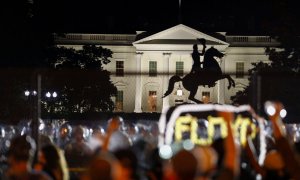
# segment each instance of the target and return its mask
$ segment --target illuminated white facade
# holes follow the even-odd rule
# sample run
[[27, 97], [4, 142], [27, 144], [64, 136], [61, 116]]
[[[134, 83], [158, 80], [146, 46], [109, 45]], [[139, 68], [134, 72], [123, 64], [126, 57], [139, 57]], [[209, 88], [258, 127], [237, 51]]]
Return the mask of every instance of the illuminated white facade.
[[[279, 44], [267, 36], [246, 36], [226, 35], [226, 33], [216, 33], [220, 38], [206, 34], [181, 24], [152, 35], [141, 38], [146, 32], [138, 32], [135, 34], [67, 34], [65, 38], [56, 38], [56, 44], [68, 47], [72, 47], [79, 50], [83, 45], [90, 44], [100, 45], [113, 51], [113, 57], [111, 62], [103, 67], [112, 73], [111, 78], [118, 90], [118, 95], [114, 99], [116, 102], [116, 111], [133, 112], [161, 112], [163, 108], [175, 105], [178, 102], [188, 102], [189, 92], [183, 89], [183, 96], [176, 95], [176, 90], [179, 89], [180, 83], [175, 84], [174, 93], [163, 99], [161, 98], [168, 86], [169, 77], [176, 74], [188, 74], [192, 67], [193, 61], [191, 55], [193, 49], [192, 47], [198, 37], [207, 39], [207, 49], [212, 46], [222, 52], [226, 54], [219, 63], [224, 73], [229, 73], [236, 83], [236, 88], [227, 89], [227, 80], [220, 80], [215, 87], [211, 88], [199, 86], [196, 98], [205, 102], [219, 103], [231, 104], [230, 97], [243, 88], [248, 84], [247, 73], [251, 67], [251, 63], [262, 61], [268, 62], [268, 58], [265, 53], [265, 46], [275, 47]], [[198, 44], [200, 52], [202, 49], [202, 45]]]

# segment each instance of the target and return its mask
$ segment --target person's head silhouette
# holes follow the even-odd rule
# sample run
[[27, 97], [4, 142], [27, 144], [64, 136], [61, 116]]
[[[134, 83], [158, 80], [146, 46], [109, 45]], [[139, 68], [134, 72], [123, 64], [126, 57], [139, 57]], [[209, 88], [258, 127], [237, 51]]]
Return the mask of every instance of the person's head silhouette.
[[198, 50], [198, 45], [196, 44], [193, 45], [193, 50]]
[[200, 38], [196, 39], [202, 44], [205, 45], [206, 43], [206, 39], [202, 38], [198, 39]]

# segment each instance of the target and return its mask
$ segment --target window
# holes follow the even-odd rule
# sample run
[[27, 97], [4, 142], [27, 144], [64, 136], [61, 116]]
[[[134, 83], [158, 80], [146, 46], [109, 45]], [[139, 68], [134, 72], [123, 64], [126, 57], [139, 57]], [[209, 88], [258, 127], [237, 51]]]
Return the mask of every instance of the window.
[[183, 76], [184, 70], [184, 62], [176, 62], [176, 75], [181, 76]]
[[149, 76], [157, 76], [157, 62], [155, 61], [150, 61], [149, 64]]
[[157, 92], [155, 91], [149, 91], [148, 102], [148, 111], [153, 112], [155, 112], [157, 109]]
[[124, 76], [124, 61], [116, 61], [116, 76]]
[[243, 78], [244, 76], [244, 62], [236, 62], [236, 78]]
[[115, 102], [116, 100], [115, 105], [115, 111], [123, 111], [123, 91], [119, 91], [118, 89], [117, 93], [116, 98]]
[[202, 101], [205, 105], [206, 104], [210, 102], [210, 92], [204, 91], [202, 93]]

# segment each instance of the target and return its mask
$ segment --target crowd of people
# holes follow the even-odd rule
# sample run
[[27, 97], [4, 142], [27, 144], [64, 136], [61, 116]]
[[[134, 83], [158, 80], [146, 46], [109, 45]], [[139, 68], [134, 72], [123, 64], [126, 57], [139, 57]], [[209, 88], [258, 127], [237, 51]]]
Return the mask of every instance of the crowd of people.
[[120, 116], [114, 116], [109, 120], [106, 127], [99, 126], [91, 129], [78, 125], [72, 127], [68, 124], [61, 124], [57, 130], [59, 136], [45, 133], [40, 134], [39, 142], [35, 142], [27, 132], [13, 134], [10, 141], [4, 141], [1, 146], [1, 164], [1, 179], [45, 179], [66, 180], [71, 179], [92, 180], [96, 179], [119, 180], [172, 180], [233, 179], [300, 179], [300, 169], [298, 143], [290, 141], [279, 115], [281, 106], [279, 102], [276, 107], [276, 113], [269, 117], [273, 132], [266, 137], [266, 155], [262, 164], [257, 161], [257, 152], [258, 148], [249, 134], [246, 145], [242, 145], [236, 141], [235, 132], [232, 128], [232, 123], [234, 114], [230, 112], [219, 112], [219, 116], [225, 120], [227, 131], [227, 137], [215, 139], [210, 146], [193, 146], [188, 148], [180, 143], [173, 155], [165, 159], [161, 155], [161, 150], [158, 146], [158, 138], [159, 134], [157, 122], [148, 125], [126, 124]]

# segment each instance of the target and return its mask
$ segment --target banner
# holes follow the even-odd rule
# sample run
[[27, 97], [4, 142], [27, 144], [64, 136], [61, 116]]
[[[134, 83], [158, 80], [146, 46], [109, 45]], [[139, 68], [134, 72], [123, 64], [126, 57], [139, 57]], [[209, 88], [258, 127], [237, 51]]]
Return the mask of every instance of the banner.
[[[183, 141], [189, 139], [194, 145], [211, 145], [213, 141], [219, 138], [226, 138], [227, 134], [227, 130], [224, 119], [218, 116], [218, 111], [222, 111], [233, 112], [235, 116], [234, 120], [232, 122], [232, 126], [236, 137], [241, 145], [245, 145], [248, 134], [256, 142], [258, 142], [257, 147], [259, 147], [259, 153], [262, 157], [265, 152], [265, 143], [264, 122], [265, 120], [257, 115], [249, 105], [236, 106], [226, 105], [202, 104], [186, 104], [184, 105], [175, 106], [165, 110], [160, 117], [159, 124], [160, 135], [159, 140], [159, 146], [170, 145], [176, 142]], [[264, 158], [259, 156], [259, 159]]]

